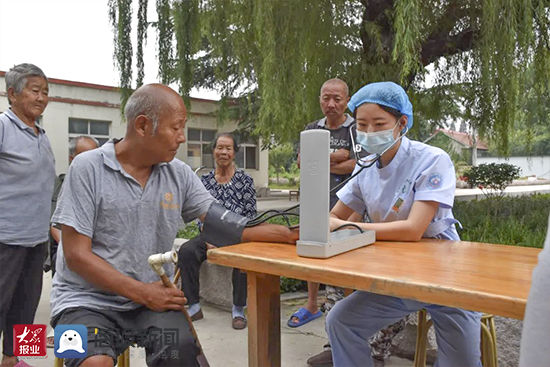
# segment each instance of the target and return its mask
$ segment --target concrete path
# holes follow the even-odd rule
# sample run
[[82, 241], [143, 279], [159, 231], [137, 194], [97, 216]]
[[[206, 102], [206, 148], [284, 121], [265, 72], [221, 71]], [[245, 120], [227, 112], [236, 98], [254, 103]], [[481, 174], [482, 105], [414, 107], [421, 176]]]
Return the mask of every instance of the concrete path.
[[[203, 311], [205, 318], [194, 323], [207, 357], [212, 367], [244, 367], [248, 365], [247, 348], [247, 329], [238, 331], [231, 328], [231, 313], [208, 305], [203, 305]], [[326, 337], [324, 329], [324, 317], [319, 318], [299, 328], [290, 328], [285, 324], [290, 315], [299, 307], [305, 303], [306, 292], [296, 299], [283, 301], [281, 310], [282, 362], [282, 367], [298, 367], [307, 366], [306, 361], [309, 357], [316, 354], [322, 350], [322, 345], [326, 343]], [[44, 284], [40, 302], [34, 324], [45, 324], [49, 326], [49, 297], [51, 289], [51, 274], [49, 271], [44, 278]], [[131, 367], [145, 367], [145, 351], [141, 348], [131, 348]], [[44, 359], [26, 359], [26, 362], [33, 366], [40, 367], [53, 367], [54, 356], [53, 349], [48, 349], [48, 356]], [[395, 357], [391, 357], [386, 364], [387, 367], [399, 367], [412, 366], [412, 361]]]

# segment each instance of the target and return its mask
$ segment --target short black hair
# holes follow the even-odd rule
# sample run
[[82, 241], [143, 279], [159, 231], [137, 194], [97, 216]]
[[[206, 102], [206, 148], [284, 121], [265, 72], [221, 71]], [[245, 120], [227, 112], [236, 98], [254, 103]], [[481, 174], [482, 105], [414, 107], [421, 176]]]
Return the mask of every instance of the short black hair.
[[225, 132], [223, 133], [218, 133], [215, 137], [211, 143], [211, 148], [212, 152], [214, 151], [217, 144], [217, 142], [220, 137], [227, 137], [232, 139], [233, 143], [233, 148], [235, 152], [235, 153], [239, 151], [239, 146], [237, 137], [233, 134], [231, 133]]

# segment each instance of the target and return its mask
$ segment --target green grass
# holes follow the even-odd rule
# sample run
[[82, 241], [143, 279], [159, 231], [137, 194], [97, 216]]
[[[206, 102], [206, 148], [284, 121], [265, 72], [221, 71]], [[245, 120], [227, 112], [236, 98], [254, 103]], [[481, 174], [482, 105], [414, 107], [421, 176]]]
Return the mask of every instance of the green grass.
[[299, 189], [299, 185], [283, 184], [278, 184], [270, 183], [269, 186], [270, 189], [293, 189], [297, 190]]
[[460, 221], [463, 227], [459, 232], [462, 240], [542, 248], [544, 244], [548, 223], [548, 217], [550, 210], [550, 194], [537, 194], [531, 196], [507, 197], [466, 201], [456, 201], [453, 210], [456, 219]]

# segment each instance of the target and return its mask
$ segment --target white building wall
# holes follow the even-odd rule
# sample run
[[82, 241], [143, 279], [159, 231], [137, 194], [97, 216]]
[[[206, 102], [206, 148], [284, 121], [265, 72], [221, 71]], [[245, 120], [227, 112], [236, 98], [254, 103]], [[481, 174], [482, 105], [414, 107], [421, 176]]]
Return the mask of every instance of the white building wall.
[[[42, 117], [42, 125], [46, 132], [52, 146], [56, 161], [56, 170], [58, 174], [67, 171], [68, 164], [69, 118], [81, 118], [85, 119], [110, 121], [110, 137], [122, 138], [126, 130], [126, 125], [122, 118], [119, 107], [120, 99], [120, 94], [115, 88], [75, 82], [53, 80], [49, 83], [50, 93], [50, 101]], [[227, 122], [219, 127], [216, 115], [218, 105], [216, 101], [197, 99], [192, 99], [187, 128], [215, 129], [219, 132], [233, 131], [236, 127], [235, 123]], [[258, 169], [246, 169], [254, 180], [256, 187], [268, 187], [268, 151], [260, 151], [258, 155]], [[5, 85], [5, 79], [3, 74], [0, 78], [0, 112], [4, 111], [9, 108]], [[186, 162], [187, 156], [187, 142], [180, 146], [176, 157]], [[107, 104], [103, 107], [96, 104]], [[84, 104], [88, 102], [95, 105]]]
[[507, 158], [493, 157], [478, 157], [477, 162], [478, 164], [499, 163], [506, 163], [518, 166], [521, 169], [520, 176], [530, 176], [534, 175], [545, 178], [550, 179], [550, 156], [534, 156], [530, 157], [524, 156], [519, 157], [511, 157]]

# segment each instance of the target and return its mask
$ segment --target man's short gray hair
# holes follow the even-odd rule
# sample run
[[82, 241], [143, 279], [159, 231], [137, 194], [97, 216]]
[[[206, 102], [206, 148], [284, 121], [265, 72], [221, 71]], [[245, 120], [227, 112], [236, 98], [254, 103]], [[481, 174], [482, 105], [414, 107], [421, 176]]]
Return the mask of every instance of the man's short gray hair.
[[[6, 93], [9, 88], [13, 88], [14, 92], [17, 94], [21, 93], [25, 87], [27, 83], [27, 78], [30, 77], [36, 76], [44, 78], [47, 82], [47, 78], [42, 70], [38, 67], [32, 64], [28, 63], [24, 63], [17, 65], [13, 66], [5, 75], [6, 89]], [[11, 105], [11, 102], [8, 97], [9, 104]]]
[[124, 113], [129, 128], [139, 115], [144, 115], [151, 119], [153, 124], [153, 135], [157, 131], [159, 120], [161, 104], [158, 100], [152, 93], [147, 93], [140, 90], [133, 93], [129, 98], [124, 109]]
[[83, 139], [88, 139], [92, 141], [96, 144], [97, 147], [99, 147], [99, 141], [95, 138], [91, 136], [87, 135], [80, 135], [82, 136], [75, 137], [70, 139], [69, 144], [69, 156], [74, 156], [76, 152], [76, 148], [79, 141]]
[[321, 88], [321, 92], [326, 85], [333, 84], [338, 84], [343, 85], [346, 96], [349, 96], [349, 90], [348, 86], [346, 82], [338, 78], [333, 78], [324, 82]]

